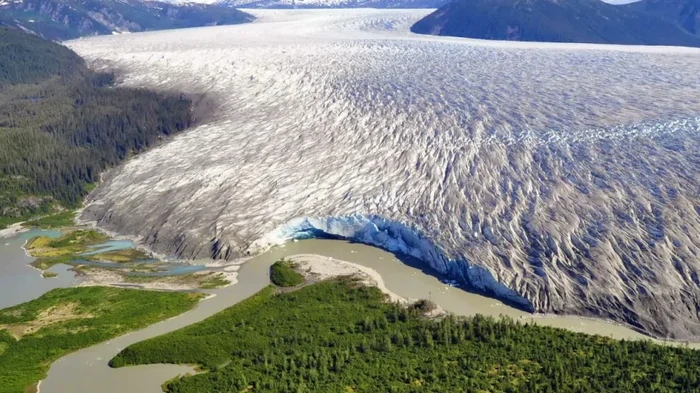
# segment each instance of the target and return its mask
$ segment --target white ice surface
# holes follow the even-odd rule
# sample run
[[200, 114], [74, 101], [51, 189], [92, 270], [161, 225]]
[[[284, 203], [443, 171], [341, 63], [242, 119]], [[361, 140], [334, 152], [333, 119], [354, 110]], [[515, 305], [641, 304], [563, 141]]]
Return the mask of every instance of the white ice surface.
[[407, 28], [431, 10], [251, 11], [260, 18], [253, 24], [91, 38], [68, 43], [83, 56], [123, 71], [125, 85], [204, 94], [217, 103], [213, 117], [202, 125], [137, 158], [110, 174], [92, 197], [83, 217], [117, 232], [135, 236], [155, 250], [190, 257], [231, 257], [294, 237], [318, 224], [317, 230], [346, 235], [419, 256], [437, 268], [514, 300], [523, 295], [539, 310], [587, 313], [594, 309], [612, 310], [607, 316], [621, 320], [624, 308], [632, 311], [646, 327], [660, 323], [699, 333], [694, 307], [698, 304], [700, 237], [700, 50], [684, 48], [498, 42], [412, 35]]

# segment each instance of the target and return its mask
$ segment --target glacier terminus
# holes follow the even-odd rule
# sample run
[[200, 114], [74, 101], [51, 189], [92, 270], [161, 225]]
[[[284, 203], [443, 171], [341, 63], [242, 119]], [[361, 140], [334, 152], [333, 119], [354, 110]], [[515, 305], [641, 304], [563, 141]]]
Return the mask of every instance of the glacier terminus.
[[409, 26], [432, 10], [249, 10], [259, 18], [251, 24], [88, 38], [68, 42], [69, 46], [94, 64], [119, 70], [123, 85], [184, 92], [196, 98], [200, 125], [106, 174], [103, 183], [91, 194], [81, 218], [107, 230], [132, 237], [154, 251], [184, 258], [238, 259], [293, 238], [323, 235], [340, 236], [413, 256], [472, 287], [518, 303], [528, 310], [610, 318], [656, 336], [684, 339], [700, 339], [700, 49], [499, 42], [409, 34]]

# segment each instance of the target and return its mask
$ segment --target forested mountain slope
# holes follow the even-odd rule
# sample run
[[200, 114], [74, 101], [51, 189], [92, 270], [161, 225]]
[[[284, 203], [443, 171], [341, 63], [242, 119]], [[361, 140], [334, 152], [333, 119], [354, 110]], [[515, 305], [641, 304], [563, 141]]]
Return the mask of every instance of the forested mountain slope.
[[0, 28], [0, 226], [58, 208], [78, 206], [101, 171], [142, 150], [155, 143], [160, 138], [188, 127], [192, 121], [190, 100], [179, 95], [169, 96], [143, 90], [112, 88], [113, 75], [91, 72], [81, 58], [69, 49], [19, 30]]
[[698, 0], [658, 0], [627, 5], [611, 5], [598, 0], [570, 0], [564, 1], [542, 0], [456, 0], [440, 8], [411, 27], [414, 33], [502, 40], [650, 45], [668, 45], [700, 47], [700, 36], [696, 35], [698, 19], [697, 7], [693, 8], [689, 5]]
[[136, 0], [13, 0], [9, 1], [0, 1], [0, 24], [29, 31], [51, 40], [64, 40], [84, 36], [153, 30], [244, 23], [255, 19], [250, 15], [225, 5], [189, 4], [178, 5], [155, 1], [147, 2]]

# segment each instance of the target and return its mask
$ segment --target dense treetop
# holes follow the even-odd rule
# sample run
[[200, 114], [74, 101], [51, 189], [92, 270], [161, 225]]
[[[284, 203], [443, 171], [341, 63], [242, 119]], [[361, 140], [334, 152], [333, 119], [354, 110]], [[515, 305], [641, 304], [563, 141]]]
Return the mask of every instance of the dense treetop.
[[292, 292], [278, 293], [274, 287], [267, 288], [255, 296], [195, 325], [130, 346], [110, 362], [112, 366], [162, 363], [201, 364], [208, 372], [171, 381], [164, 387], [171, 393], [230, 392], [603, 392], [700, 392], [700, 351], [656, 345], [646, 341], [620, 341], [547, 327], [517, 323], [511, 320], [478, 316], [463, 319], [450, 316], [436, 320], [425, 319], [419, 307], [405, 307], [384, 302], [384, 296], [378, 289], [359, 286], [349, 279], [317, 283]]
[[30, 34], [17, 30], [0, 27], [0, 86], [6, 88], [6, 84], [33, 83], [44, 80], [52, 76], [59, 76], [72, 77], [86, 71], [85, 63], [76, 53], [61, 45], [57, 45]]
[[111, 87], [114, 75], [91, 72], [79, 56], [64, 46], [46, 41], [21, 31], [0, 29], [0, 226], [59, 208], [72, 208], [77, 206], [103, 170], [156, 143], [160, 138], [187, 128], [192, 121], [190, 100], [179, 95], [166, 95], [144, 90]]
[[295, 269], [294, 263], [283, 259], [274, 263], [270, 269], [270, 280], [276, 285], [282, 287], [293, 287], [302, 284], [304, 281], [304, 277], [299, 273]]

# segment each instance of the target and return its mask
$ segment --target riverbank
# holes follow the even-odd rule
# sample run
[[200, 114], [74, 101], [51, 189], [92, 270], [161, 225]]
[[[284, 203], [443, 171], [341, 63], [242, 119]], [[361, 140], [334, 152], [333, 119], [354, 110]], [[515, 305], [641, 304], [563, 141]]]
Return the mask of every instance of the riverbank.
[[[365, 286], [378, 289], [387, 296], [389, 302], [405, 306], [409, 306], [419, 302], [423, 302], [428, 299], [415, 299], [403, 297], [398, 295], [387, 288], [381, 275], [375, 270], [362, 265], [329, 257], [312, 254], [298, 254], [287, 258], [295, 264], [296, 270], [300, 272], [306, 279], [315, 282], [325, 281], [347, 277], [351, 277], [356, 282]], [[433, 318], [446, 314], [440, 305], [431, 302], [431, 307], [423, 315], [429, 318]]]
[[15, 236], [21, 233], [28, 231], [30, 229], [23, 226], [24, 222], [19, 222], [10, 225], [4, 229], [0, 229], [0, 239], [3, 239]]
[[297, 270], [304, 275], [306, 279], [316, 281], [321, 281], [344, 276], [352, 276], [358, 278], [360, 282], [364, 285], [372, 287], [376, 287], [390, 297], [390, 301], [405, 304], [411, 302], [412, 300], [400, 296], [389, 290], [386, 286], [380, 274], [373, 269], [360, 265], [330, 257], [326, 257], [314, 254], [299, 254], [290, 256], [287, 258], [296, 264]]
[[80, 277], [78, 287], [98, 286], [121, 287], [136, 288], [146, 290], [179, 291], [190, 291], [202, 289], [209, 289], [224, 288], [233, 285], [237, 282], [238, 273], [229, 271], [202, 271], [186, 275], [161, 277], [147, 276], [129, 276], [118, 273], [112, 270], [96, 268], [97, 269], [88, 269], [82, 268], [80, 271]]
[[23, 247], [29, 257], [37, 258], [30, 264], [46, 276], [47, 269], [59, 264], [71, 266], [78, 276], [78, 286], [100, 286], [123, 287], [157, 290], [180, 291], [188, 291], [200, 289], [211, 289], [228, 286], [235, 282], [237, 266], [210, 267], [160, 260], [136, 246], [133, 242], [113, 239], [103, 232], [89, 227], [62, 228], [58, 238], [41, 236], [30, 239]]
[[9, 308], [0, 310], [0, 393], [15, 393], [29, 390], [35, 384], [38, 392], [38, 381], [45, 377], [49, 364], [65, 354], [147, 326], [160, 320], [170, 318], [193, 308], [203, 296], [199, 294], [167, 292], [153, 292], [97, 287], [93, 288], [72, 288], [56, 289], [35, 300]]
[[195, 365], [207, 372], [173, 379], [163, 385], [165, 392], [194, 393], [206, 391], [324, 392], [349, 391], [361, 393], [392, 391], [415, 391], [417, 385], [427, 391], [483, 391], [498, 392], [521, 391], [576, 391], [584, 393], [606, 391], [648, 391], [652, 380], [660, 390], [679, 391], [695, 385], [700, 378], [700, 370], [692, 366], [700, 361], [700, 352], [654, 345], [648, 342], [620, 341], [531, 324], [521, 324], [509, 318], [496, 318], [488, 316], [425, 318], [426, 311], [431, 311], [430, 302], [399, 304], [366, 280], [376, 273], [350, 263], [313, 256], [305, 256], [272, 266], [277, 269], [290, 266], [314, 279], [327, 278], [312, 283], [296, 280], [296, 286], [268, 286], [249, 298], [209, 318], [180, 330], [128, 346], [109, 362], [111, 366], [118, 367], [166, 363]]

